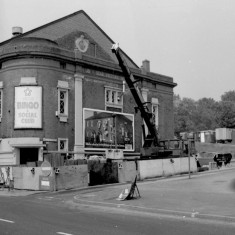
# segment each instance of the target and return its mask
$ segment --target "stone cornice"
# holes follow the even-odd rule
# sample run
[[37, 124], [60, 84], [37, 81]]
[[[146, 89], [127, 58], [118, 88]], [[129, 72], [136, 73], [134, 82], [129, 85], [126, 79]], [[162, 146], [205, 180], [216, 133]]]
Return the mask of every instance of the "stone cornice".
[[[33, 57], [41, 57], [61, 61], [72, 64], [81, 66], [85, 68], [90, 68], [94, 70], [98, 70], [107, 73], [116, 74], [119, 78], [119, 76], [123, 77], [122, 72], [118, 64], [117, 64], [97, 58], [89, 57], [91, 56], [82, 55], [81, 58], [75, 58], [75, 52], [71, 51], [61, 48], [57, 46], [53, 46], [30, 44], [29, 45], [25, 44], [9, 45], [8, 43], [8, 47], [0, 48], [0, 62], [2, 62], [13, 59]], [[153, 74], [154, 75], [148, 74], [142, 74], [140, 69], [130, 69], [136, 79], [141, 79], [154, 84], [164, 85], [173, 88], [178, 84], [174, 83], [172, 78], [163, 75]]]

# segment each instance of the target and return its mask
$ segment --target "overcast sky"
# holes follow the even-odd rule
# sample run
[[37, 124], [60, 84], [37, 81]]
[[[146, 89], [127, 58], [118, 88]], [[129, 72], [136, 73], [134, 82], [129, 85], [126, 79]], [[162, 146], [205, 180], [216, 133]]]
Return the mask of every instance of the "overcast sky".
[[206, 97], [220, 100], [220, 96], [226, 91], [235, 90], [235, 0], [229, 0], [113, 0], [0, 0], [0, 42], [10, 38], [11, 36], [11, 28], [14, 26], [21, 26], [25, 32], [80, 10], [84, 10], [114, 41], [119, 43], [120, 46], [138, 66], [141, 66], [143, 60], [146, 59], [150, 60], [150, 67], [152, 72], [159, 73], [164, 75], [171, 76], [178, 85], [174, 90], [175, 94], [196, 100]]

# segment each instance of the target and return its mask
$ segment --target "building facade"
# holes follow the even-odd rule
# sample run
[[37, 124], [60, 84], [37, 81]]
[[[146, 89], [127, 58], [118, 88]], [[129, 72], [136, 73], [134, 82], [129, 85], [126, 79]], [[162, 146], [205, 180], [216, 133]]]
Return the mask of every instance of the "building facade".
[[[142, 145], [142, 121], [140, 115], [135, 113], [135, 101], [127, 87], [117, 61], [110, 48], [114, 42], [84, 11], [79, 11], [30, 31], [23, 33], [20, 27], [13, 28], [13, 38], [0, 43], [0, 165], [23, 165], [29, 162], [43, 161], [44, 157], [43, 151], [73, 151], [75, 158], [80, 158], [85, 156], [86, 151], [102, 151], [107, 148], [120, 148], [127, 152], [139, 152]], [[171, 77], [165, 76], [150, 72], [149, 61], [144, 61], [141, 69], [124, 53], [125, 59], [136, 79], [140, 79], [139, 86], [145, 100], [150, 102], [149, 107], [153, 112], [155, 123], [162, 139], [173, 138], [173, 89], [176, 85]]]

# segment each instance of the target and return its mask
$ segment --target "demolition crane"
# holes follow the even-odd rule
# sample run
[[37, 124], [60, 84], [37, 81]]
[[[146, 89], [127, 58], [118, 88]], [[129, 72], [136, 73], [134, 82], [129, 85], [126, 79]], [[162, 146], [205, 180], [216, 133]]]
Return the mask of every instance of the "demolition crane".
[[165, 147], [160, 145], [158, 132], [155, 125], [153, 121], [153, 116], [152, 112], [150, 112], [148, 107], [147, 104], [150, 103], [145, 101], [137, 84], [140, 80], [135, 79], [126, 62], [123, 55], [122, 54], [118, 44], [113, 44], [112, 48], [111, 49], [114, 54], [115, 54], [120, 66], [124, 76], [126, 82], [128, 86], [137, 105], [136, 110], [136, 111], [140, 111], [141, 116], [143, 119], [148, 129], [148, 133], [146, 136], [144, 126], [143, 124], [142, 128], [143, 126], [144, 142], [143, 147], [141, 150], [141, 156], [143, 157], [147, 157], [158, 158], [165, 157], [173, 153], [170, 151], [163, 148]]

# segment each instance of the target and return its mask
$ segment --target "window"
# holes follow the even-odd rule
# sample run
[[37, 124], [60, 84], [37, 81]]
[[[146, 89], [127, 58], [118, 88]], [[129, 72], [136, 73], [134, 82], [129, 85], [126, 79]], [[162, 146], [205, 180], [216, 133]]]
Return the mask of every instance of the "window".
[[61, 90], [59, 90], [59, 113], [65, 115], [67, 114], [67, 104], [66, 106], [67, 100], [67, 91]]
[[156, 98], [152, 98], [152, 105], [153, 121], [154, 125], [155, 123], [156, 129], [158, 129], [159, 123], [159, 106], [158, 99]]
[[121, 90], [122, 89], [107, 87], [105, 89], [105, 104], [106, 110], [111, 111], [122, 112], [123, 108], [123, 94]]
[[64, 139], [60, 138], [58, 140], [58, 151], [68, 151], [68, 139]]
[[110, 92], [110, 90], [106, 90], [106, 101], [108, 104], [109, 100], [111, 90]]
[[58, 108], [57, 115], [60, 119], [61, 122], [67, 122], [68, 116], [68, 93], [69, 89], [68, 86], [68, 82], [62, 81], [58, 81], [58, 87], [57, 85], [58, 91]]
[[110, 93], [112, 94], [111, 99], [111, 103], [115, 103], [115, 99], [116, 93], [117, 92], [113, 91]]

